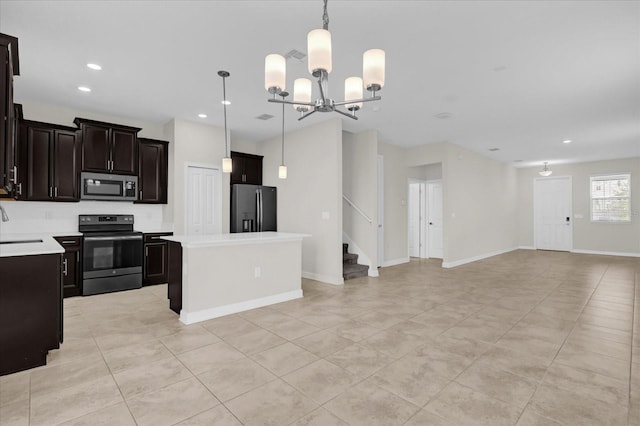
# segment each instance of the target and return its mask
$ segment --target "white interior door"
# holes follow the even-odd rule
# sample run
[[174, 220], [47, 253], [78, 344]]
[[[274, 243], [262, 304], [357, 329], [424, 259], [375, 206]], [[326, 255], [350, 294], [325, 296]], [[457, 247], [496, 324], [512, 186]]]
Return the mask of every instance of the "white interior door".
[[378, 202], [378, 227], [377, 231], [378, 248], [377, 252], [378, 258], [378, 265], [383, 267], [384, 261], [384, 186], [384, 178], [383, 157], [378, 154], [377, 167], [377, 180]]
[[428, 202], [428, 257], [433, 258], [443, 258], [443, 197], [442, 182], [427, 182]]
[[221, 232], [221, 199], [220, 172], [218, 169], [195, 166], [187, 166], [187, 189], [186, 212], [186, 230], [188, 235], [197, 234], [215, 234]]
[[420, 251], [421, 241], [420, 237], [421, 207], [421, 196], [420, 191], [421, 183], [409, 183], [409, 202], [408, 235], [408, 249], [410, 257], [420, 257]]
[[553, 178], [536, 178], [534, 182], [534, 222], [535, 244], [536, 248], [546, 250], [568, 251], [572, 250], [572, 186], [571, 177], [555, 177]]

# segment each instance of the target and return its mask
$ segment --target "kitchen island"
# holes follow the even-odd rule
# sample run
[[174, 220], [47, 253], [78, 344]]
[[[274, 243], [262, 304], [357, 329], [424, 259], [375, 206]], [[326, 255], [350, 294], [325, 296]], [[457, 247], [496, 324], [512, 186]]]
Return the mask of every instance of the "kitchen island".
[[171, 308], [180, 314], [180, 321], [189, 324], [290, 300], [302, 297], [301, 278], [301, 248], [302, 238], [310, 236], [305, 234], [274, 232], [262, 232], [258, 233], [245, 233], [202, 235], [181, 235], [162, 237], [170, 242], [169, 253], [169, 295]]

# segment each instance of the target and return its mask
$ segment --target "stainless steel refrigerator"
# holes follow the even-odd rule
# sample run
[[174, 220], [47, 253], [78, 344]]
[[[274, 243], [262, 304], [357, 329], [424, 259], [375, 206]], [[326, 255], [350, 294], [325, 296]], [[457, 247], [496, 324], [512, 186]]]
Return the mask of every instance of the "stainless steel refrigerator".
[[277, 188], [266, 186], [246, 184], [233, 184], [231, 192], [231, 218], [230, 233], [249, 232], [256, 232], [277, 231]]

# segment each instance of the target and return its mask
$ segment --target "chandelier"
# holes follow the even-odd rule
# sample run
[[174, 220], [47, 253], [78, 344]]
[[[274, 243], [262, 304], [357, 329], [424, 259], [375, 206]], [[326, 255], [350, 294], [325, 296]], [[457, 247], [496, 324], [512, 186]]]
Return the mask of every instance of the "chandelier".
[[544, 166], [543, 170], [539, 172], [539, 175], [546, 177], [550, 176], [552, 174], [552, 170], [548, 169], [548, 162], [544, 162]]
[[[363, 57], [363, 77], [350, 77], [345, 80], [345, 101], [337, 102], [328, 97], [328, 76], [332, 69], [332, 59], [331, 34], [328, 30], [329, 20], [327, 9], [327, 0], [324, 0], [323, 28], [310, 31], [307, 36], [308, 66], [309, 72], [317, 81], [321, 96], [312, 102], [312, 81], [305, 78], [299, 78], [294, 81], [293, 100], [289, 101], [277, 99], [276, 95], [286, 90], [286, 60], [284, 56], [277, 54], [267, 55], [265, 59], [265, 88], [273, 97], [267, 100], [270, 102], [293, 105], [293, 108], [299, 112], [301, 120], [316, 112], [336, 112], [351, 118], [357, 120], [356, 113], [362, 106], [364, 102], [376, 101], [382, 98], [376, 94], [384, 86], [385, 72], [385, 52], [380, 49], [371, 49], [364, 52]], [[363, 98], [363, 87], [371, 92], [371, 97]], [[348, 112], [338, 109], [339, 106], [344, 106]]]

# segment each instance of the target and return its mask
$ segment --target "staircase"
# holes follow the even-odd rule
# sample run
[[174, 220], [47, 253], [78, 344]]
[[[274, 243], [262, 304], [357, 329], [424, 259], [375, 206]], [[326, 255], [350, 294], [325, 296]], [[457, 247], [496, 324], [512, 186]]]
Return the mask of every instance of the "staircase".
[[358, 255], [354, 254], [348, 252], [348, 244], [343, 244], [343, 276], [344, 280], [347, 280], [365, 276], [367, 276], [369, 267], [366, 265], [362, 265], [357, 263]]

